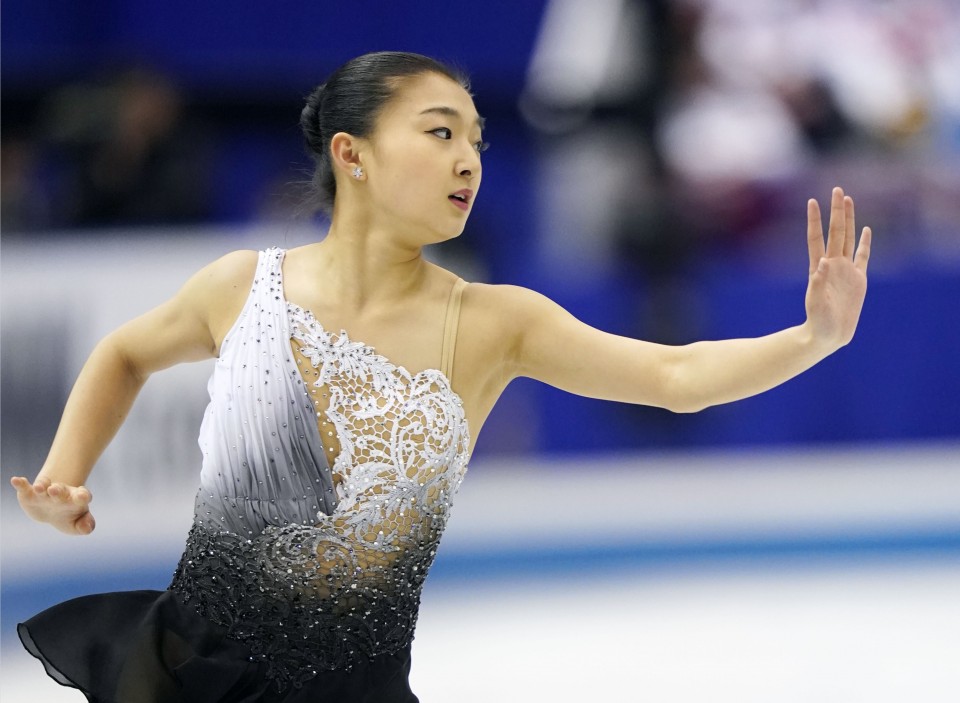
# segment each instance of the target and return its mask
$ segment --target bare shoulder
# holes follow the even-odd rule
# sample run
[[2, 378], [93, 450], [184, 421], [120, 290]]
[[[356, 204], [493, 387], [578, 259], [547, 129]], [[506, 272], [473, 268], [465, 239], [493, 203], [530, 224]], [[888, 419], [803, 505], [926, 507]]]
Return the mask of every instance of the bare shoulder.
[[250, 250], [237, 250], [223, 256], [206, 265], [191, 276], [178, 293], [178, 298], [187, 303], [208, 303], [232, 298], [236, 291], [249, 290], [258, 260], [258, 252]]
[[483, 346], [495, 346], [495, 349], [487, 349], [487, 353], [498, 357], [508, 381], [521, 373], [521, 358], [525, 335], [536, 321], [559, 307], [545, 296], [531, 289], [511, 284], [470, 283], [465, 289], [463, 295], [463, 307], [470, 326], [469, 334]]
[[184, 303], [201, 311], [214, 342], [215, 349], [219, 350], [220, 343], [242, 310], [248, 296], [259, 258], [258, 252], [251, 250], [236, 250], [225, 255], [208, 264], [194, 275], [180, 291]]
[[171, 298], [158, 306], [121, 326], [109, 336], [110, 341], [139, 375], [144, 377], [155, 371], [186, 361], [193, 361], [218, 355], [221, 341], [242, 310], [256, 266], [257, 252], [240, 252], [228, 254], [205, 266], [190, 277]]
[[249, 289], [258, 261], [259, 253], [253, 250], [235, 250], [206, 265], [197, 275], [201, 277], [201, 282], [220, 291], [227, 289]]
[[470, 283], [464, 293], [465, 300], [469, 299], [470, 308], [477, 314], [500, 322], [501, 332], [521, 328], [533, 318], [559, 306], [544, 295], [531, 289], [511, 284]]

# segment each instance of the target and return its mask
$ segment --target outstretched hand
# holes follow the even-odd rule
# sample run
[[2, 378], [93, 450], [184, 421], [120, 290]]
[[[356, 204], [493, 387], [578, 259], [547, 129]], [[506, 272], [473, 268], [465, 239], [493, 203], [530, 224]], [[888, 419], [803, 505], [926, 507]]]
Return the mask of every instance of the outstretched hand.
[[815, 341], [829, 346], [835, 349], [845, 345], [852, 339], [860, 316], [867, 286], [866, 274], [870, 251], [872, 233], [870, 227], [864, 227], [857, 245], [853, 198], [845, 196], [841, 188], [837, 187], [832, 190], [831, 206], [826, 245], [824, 243], [820, 208], [816, 200], [810, 198], [807, 209], [808, 220], [809, 280], [805, 301], [808, 325]]
[[13, 477], [10, 482], [16, 490], [19, 503], [26, 514], [35, 520], [48, 523], [64, 533], [78, 535], [87, 535], [95, 529], [95, 521], [88, 507], [92, 499], [90, 491], [84, 486], [77, 487], [51, 482], [49, 478], [38, 477], [32, 485], [25, 477]]

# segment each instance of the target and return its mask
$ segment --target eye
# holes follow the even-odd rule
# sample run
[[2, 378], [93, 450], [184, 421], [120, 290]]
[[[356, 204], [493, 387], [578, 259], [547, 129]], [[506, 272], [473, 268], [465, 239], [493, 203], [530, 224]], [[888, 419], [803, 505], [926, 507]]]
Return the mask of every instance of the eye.
[[[431, 134], [444, 133], [443, 139], [448, 140], [452, 138], [452, 130], [446, 127], [442, 127], [430, 131]], [[475, 143], [474, 146], [478, 153], [483, 153], [489, 148], [490, 144], [481, 140]]]

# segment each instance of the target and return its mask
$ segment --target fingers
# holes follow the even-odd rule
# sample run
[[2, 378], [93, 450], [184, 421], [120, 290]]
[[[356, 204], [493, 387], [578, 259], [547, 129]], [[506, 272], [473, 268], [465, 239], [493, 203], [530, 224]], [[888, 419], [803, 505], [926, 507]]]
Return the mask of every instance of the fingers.
[[844, 194], [841, 188], [835, 187], [832, 192], [831, 203], [826, 249], [826, 257], [840, 257], [844, 252], [846, 216], [845, 218]]
[[74, 503], [85, 510], [84, 514], [80, 516], [74, 524], [74, 526], [78, 534], [85, 535], [90, 534], [95, 528], [95, 521], [92, 514], [89, 510], [88, 506], [93, 497], [86, 487], [82, 486], [73, 491], [73, 495]]
[[10, 479], [11, 484], [22, 498], [35, 499], [49, 498], [61, 503], [72, 503], [78, 506], [84, 506], [92, 501], [92, 493], [84, 486], [74, 488], [61, 483], [54, 483], [48, 478], [38, 478], [32, 485], [26, 477], [15, 476]]
[[843, 256], [849, 259], [853, 258], [856, 233], [855, 224], [854, 201], [850, 196], [844, 196], [844, 216], [845, 220], [844, 229], [844, 237]]
[[83, 535], [90, 534], [95, 528], [95, 521], [91, 513], [87, 512], [80, 518], [76, 521], [74, 525], [78, 533]]
[[819, 205], [815, 199], [809, 199], [807, 205], [807, 234], [810, 263], [809, 273], [812, 275], [817, 269], [820, 260], [824, 255], [824, 245], [821, 215]]
[[85, 507], [90, 501], [92, 497], [89, 491], [86, 487], [73, 487], [60, 483], [54, 483], [49, 486], [46, 492], [48, 496], [64, 504], [71, 503], [79, 507]]
[[[831, 206], [826, 243], [824, 247], [819, 207], [815, 199], [808, 200], [808, 245], [810, 260], [810, 275], [817, 270], [821, 257], [831, 258], [843, 256], [848, 259], [854, 259], [855, 255], [861, 269], [865, 271], [870, 249], [870, 237], [868, 233], [865, 248], [862, 235], [860, 247], [856, 241], [855, 207], [853, 199], [843, 193], [842, 187], [835, 187], [831, 194]], [[864, 228], [864, 234], [868, 232], [870, 228]]]
[[856, 253], [854, 260], [854, 264], [862, 271], [866, 273], [871, 251], [872, 237], [872, 231], [870, 227], [864, 227]]
[[29, 499], [41, 496], [46, 494], [48, 481], [42, 484], [39, 481], [32, 483], [26, 478], [21, 476], [15, 476], [10, 479], [11, 485], [17, 490], [19, 499]]

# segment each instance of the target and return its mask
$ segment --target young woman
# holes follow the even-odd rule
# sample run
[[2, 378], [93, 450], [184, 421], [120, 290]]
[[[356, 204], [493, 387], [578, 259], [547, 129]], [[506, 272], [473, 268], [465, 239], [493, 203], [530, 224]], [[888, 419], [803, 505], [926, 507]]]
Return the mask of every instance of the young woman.
[[344, 65], [310, 96], [300, 121], [317, 164], [315, 186], [319, 204], [333, 215], [324, 240], [291, 250], [238, 251], [221, 258], [194, 275], [170, 301], [115, 330], [98, 344], [77, 379], [47, 459], [35, 480], [12, 478], [21, 506], [30, 516], [69, 534], [88, 534], [95, 528], [85, 481], [149, 374], [177, 363], [215, 357], [208, 406], [200, 431], [203, 460], [194, 524], [168, 590], [103, 594], [74, 599], [43, 612], [18, 627], [25, 645], [58, 681], [78, 688], [94, 701], [417, 701], [407, 682], [421, 589], [481, 426], [509, 381], [524, 375], [576, 394], [690, 412], [768, 390], [810, 367], [851, 340], [865, 296], [870, 229], [855, 247], [854, 205], [839, 188], [833, 190], [826, 244], [817, 202], [808, 201], [809, 282], [805, 323], [764, 337], [666, 346], [610, 334], [583, 324], [545, 296], [518, 286], [468, 283], [422, 258], [422, 247], [461, 235], [481, 184], [482, 123], [462, 75], [421, 55], [386, 52], [361, 56]]

